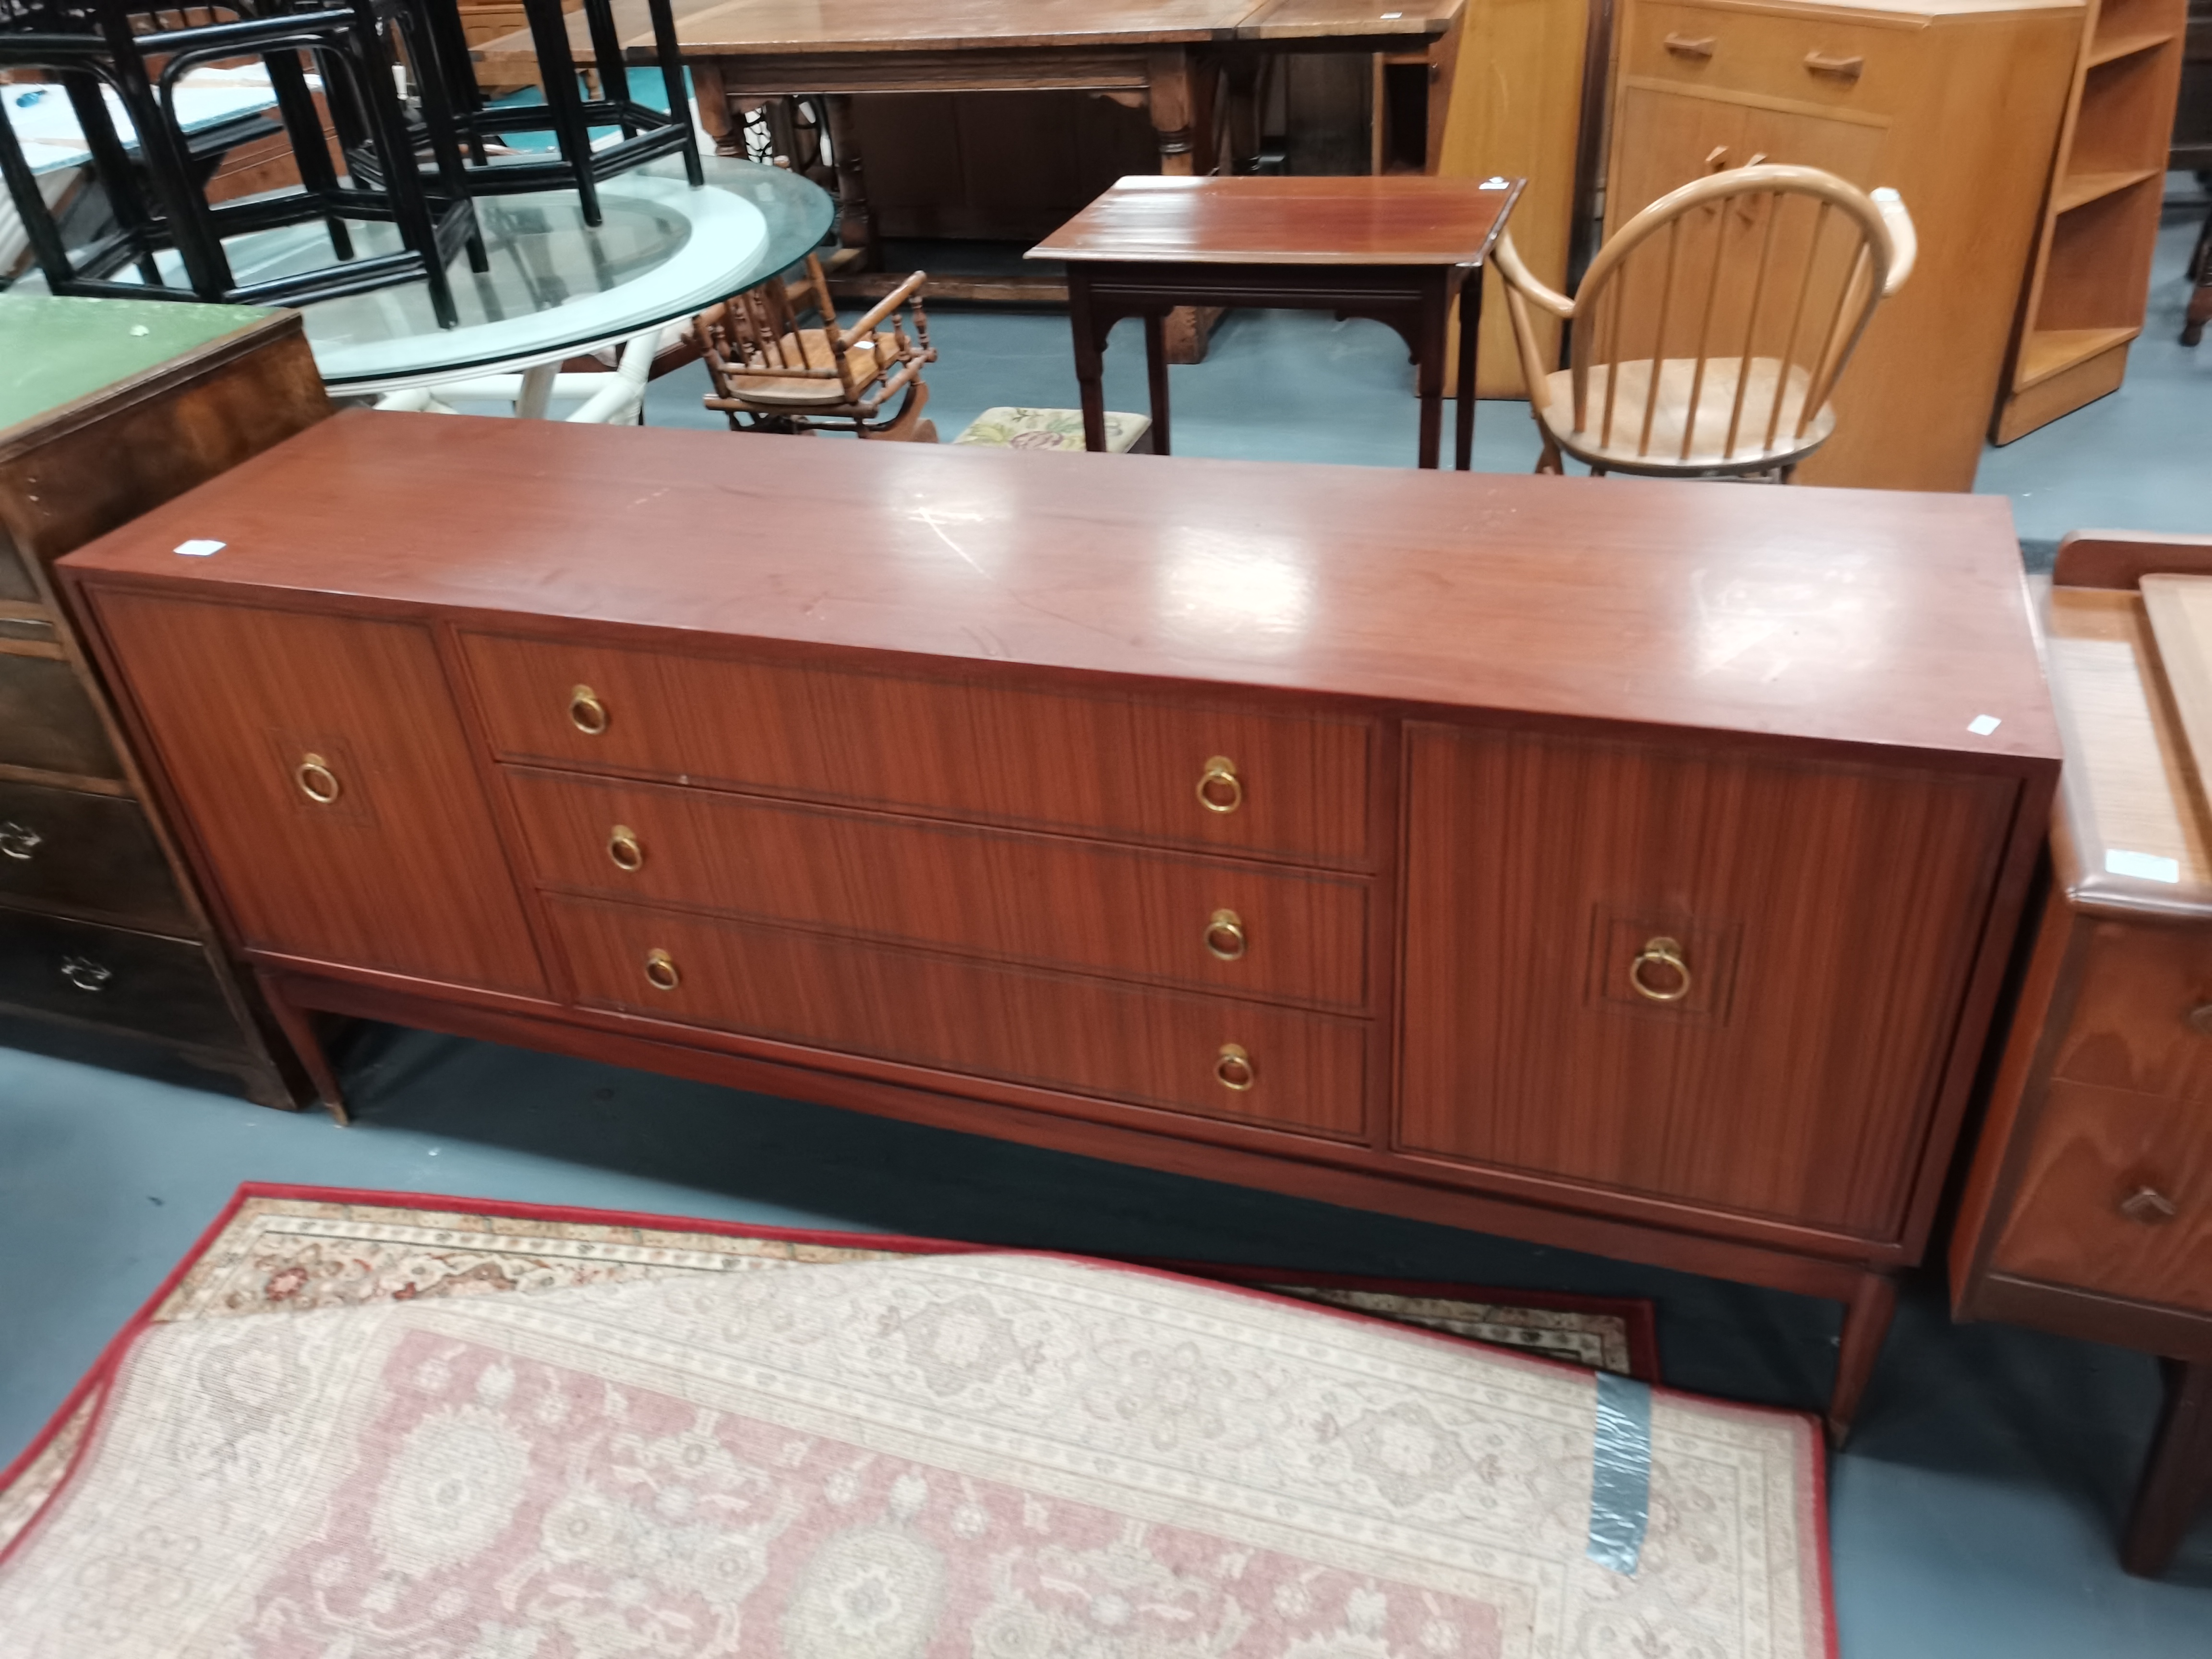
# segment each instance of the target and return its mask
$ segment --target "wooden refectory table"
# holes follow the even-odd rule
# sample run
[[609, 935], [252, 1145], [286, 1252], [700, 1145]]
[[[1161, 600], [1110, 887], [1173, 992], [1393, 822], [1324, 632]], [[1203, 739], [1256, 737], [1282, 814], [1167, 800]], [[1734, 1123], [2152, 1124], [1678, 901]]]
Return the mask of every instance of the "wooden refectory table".
[[1075, 359], [1088, 451], [1106, 450], [1103, 352], [1115, 322], [1132, 314], [1144, 318], [1154, 454], [1170, 453], [1165, 317], [1178, 306], [1318, 309], [1384, 322], [1402, 335], [1417, 367], [1419, 467], [1438, 466], [1445, 360], [1454, 305], [1460, 313], [1455, 469], [1469, 471], [1474, 422], [1474, 349], [1479, 333], [1482, 266], [1525, 180], [1389, 177], [1123, 179], [1028, 254], [1066, 263]]
[[[1164, 175], [1186, 175], [1210, 170], [1212, 81], [1201, 70], [1227, 59], [1231, 100], [1249, 96], [1252, 81], [1234, 68], [1281, 52], [1401, 52], [1426, 45], [1431, 68], [1429, 161], [1434, 165], [1465, 0], [1024, 0], [1018, 6], [998, 0], [677, 0], [677, 41], [691, 71], [701, 119], [724, 155], [743, 155], [741, 106], [779, 95], [823, 95], [839, 183], [841, 243], [873, 256], [874, 234], [848, 101], [854, 94], [1066, 90], [1093, 91], [1148, 110]], [[652, 36], [644, 0], [616, 0], [615, 20], [627, 53], [639, 62], [649, 58]], [[484, 45], [478, 60], [530, 79], [535, 64], [526, 30]], [[580, 15], [570, 18], [571, 43], [580, 64], [592, 61], [592, 45]]]

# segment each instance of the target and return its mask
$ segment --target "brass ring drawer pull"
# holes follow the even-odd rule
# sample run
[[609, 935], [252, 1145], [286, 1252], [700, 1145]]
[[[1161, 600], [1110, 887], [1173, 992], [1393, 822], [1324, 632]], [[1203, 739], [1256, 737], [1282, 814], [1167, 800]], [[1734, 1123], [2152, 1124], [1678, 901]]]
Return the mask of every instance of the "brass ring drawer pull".
[[1214, 1070], [1217, 1079], [1225, 1087], [1236, 1092], [1244, 1092], [1251, 1090], [1256, 1083], [1256, 1068], [1248, 1051], [1239, 1044], [1225, 1042], [1219, 1049]]
[[1208, 811], [1223, 814], [1234, 812], [1243, 805], [1244, 794], [1243, 787], [1232, 761], [1228, 757], [1217, 756], [1207, 760], [1196, 788], [1197, 799]]
[[[1649, 939], [1630, 964], [1629, 977], [1633, 988], [1643, 996], [1657, 1003], [1674, 1003], [1686, 997], [1692, 987], [1692, 976], [1677, 940], [1661, 935]], [[1655, 966], [1669, 971], [1674, 979], [1670, 989], [1662, 983], [1656, 986], [1646, 976], [1647, 969]]]
[[2130, 1218], [2146, 1224], [2157, 1225], [2170, 1222], [2178, 1215], [2178, 1208], [2172, 1200], [2151, 1187], [2143, 1185], [2119, 1204], [2120, 1212]]
[[310, 753], [304, 757], [295, 770], [295, 778], [300, 790], [311, 801], [318, 805], [329, 805], [337, 801], [343, 791], [340, 781], [323, 757], [317, 754]]
[[1808, 54], [1803, 61], [1807, 72], [1854, 82], [1862, 76], [1864, 65], [1863, 57], [1856, 55], [1845, 57], [1832, 56], [1815, 51]]
[[33, 829], [11, 820], [0, 823], [0, 855], [16, 861], [29, 861], [44, 838]]
[[641, 867], [645, 855], [635, 833], [627, 826], [617, 823], [611, 832], [607, 844], [608, 855], [614, 866], [627, 872], [634, 872]]
[[568, 716], [576, 728], [587, 735], [602, 735], [607, 731], [610, 722], [608, 711], [589, 686], [580, 684], [573, 688], [568, 705]]
[[1681, 58], [1703, 60], [1709, 59], [1713, 56], [1717, 42], [1716, 37], [1689, 37], [1678, 33], [1668, 33], [1663, 40], [1664, 49], [1670, 54]]
[[1224, 908], [1212, 913], [1204, 935], [1206, 948], [1217, 958], [1223, 961], [1235, 961], [1243, 957], [1248, 951], [1248, 938], [1240, 917], [1234, 910]]
[[673, 992], [679, 987], [681, 981], [679, 971], [667, 951], [655, 948], [647, 953], [644, 968], [645, 977], [654, 988], [665, 992]]
[[71, 956], [64, 958], [60, 968], [61, 976], [78, 990], [96, 994], [103, 991], [114, 976], [112, 969], [87, 957]]

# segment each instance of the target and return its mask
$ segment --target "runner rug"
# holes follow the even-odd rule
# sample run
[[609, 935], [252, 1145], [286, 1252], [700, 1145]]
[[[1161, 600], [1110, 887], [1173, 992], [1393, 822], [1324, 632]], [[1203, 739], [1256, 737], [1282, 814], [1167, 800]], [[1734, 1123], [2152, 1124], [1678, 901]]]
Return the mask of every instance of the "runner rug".
[[[568, 1655], [1017, 1656], [1413, 1659], [1415, 1656], [1816, 1656], [1829, 1643], [1817, 1442], [1810, 1419], [1660, 1393], [1649, 1404], [1647, 1523], [1630, 1571], [1591, 1559], [1598, 1389], [1588, 1372], [1279, 1297], [1113, 1264], [896, 1240], [896, 1251], [790, 1237], [709, 1266], [643, 1259], [684, 1250], [642, 1230], [629, 1242], [581, 1236], [541, 1288], [521, 1294], [344, 1292], [358, 1275], [261, 1270], [216, 1241], [162, 1300], [240, 1302], [232, 1316], [150, 1319], [125, 1342], [8, 1498], [20, 1511], [0, 1573], [0, 1621], [10, 1655], [322, 1655], [551, 1659]], [[433, 1280], [494, 1277], [433, 1244]], [[315, 1218], [267, 1212], [231, 1243]]]

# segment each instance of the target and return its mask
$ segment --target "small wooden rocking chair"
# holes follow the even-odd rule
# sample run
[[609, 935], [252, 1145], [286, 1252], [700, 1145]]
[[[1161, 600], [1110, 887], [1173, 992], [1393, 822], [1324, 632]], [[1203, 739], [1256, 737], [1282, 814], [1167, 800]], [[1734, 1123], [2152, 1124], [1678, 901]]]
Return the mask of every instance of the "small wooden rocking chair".
[[[704, 405], [725, 412], [732, 429], [804, 434], [825, 429], [848, 430], [861, 439], [936, 442], [935, 424], [920, 417], [929, 397], [921, 368], [935, 359], [921, 297], [926, 274], [916, 271], [848, 329], [841, 329], [822, 267], [810, 254], [798, 301], [781, 278], [733, 296], [698, 316], [693, 326], [715, 389]], [[911, 301], [912, 334], [902, 309]], [[811, 312], [820, 325], [801, 325]]]
[[[1506, 231], [1495, 251], [1543, 449], [1538, 472], [1563, 471], [1563, 453], [1587, 463], [1595, 475], [1613, 471], [1663, 477], [1765, 477], [1783, 483], [1834, 430], [1833, 391], [1877, 305], [1905, 282], [1917, 255], [1914, 226], [1894, 190], [1864, 192], [1833, 174], [1800, 166], [1753, 165], [1698, 179], [1649, 204], [1601, 248], [1571, 301], [1530, 274]], [[1573, 323], [1569, 368], [1547, 369], [1532, 324], [1531, 304]]]

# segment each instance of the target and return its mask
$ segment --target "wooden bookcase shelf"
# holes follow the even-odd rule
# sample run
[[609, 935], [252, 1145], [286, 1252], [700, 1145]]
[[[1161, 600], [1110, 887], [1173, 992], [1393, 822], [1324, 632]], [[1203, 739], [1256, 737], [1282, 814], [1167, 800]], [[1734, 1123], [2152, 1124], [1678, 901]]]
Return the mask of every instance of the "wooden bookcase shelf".
[[2057, 146], [2039, 242], [2021, 297], [2008, 376], [1993, 416], [1992, 440], [2005, 444], [2118, 388], [2124, 377], [2128, 349], [2142, 325], [2180, 69], [2186, 0], [2091, 0], [2067, 116]]

